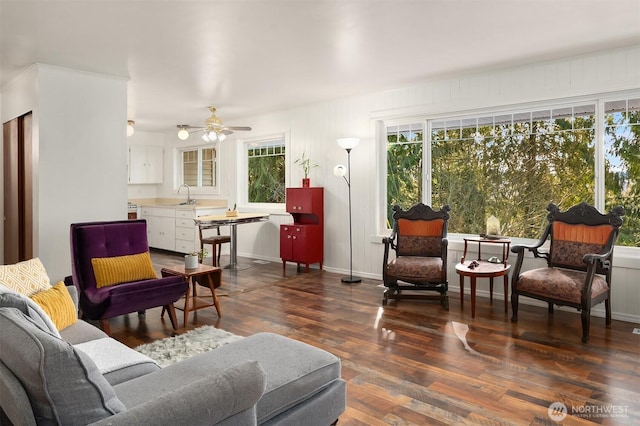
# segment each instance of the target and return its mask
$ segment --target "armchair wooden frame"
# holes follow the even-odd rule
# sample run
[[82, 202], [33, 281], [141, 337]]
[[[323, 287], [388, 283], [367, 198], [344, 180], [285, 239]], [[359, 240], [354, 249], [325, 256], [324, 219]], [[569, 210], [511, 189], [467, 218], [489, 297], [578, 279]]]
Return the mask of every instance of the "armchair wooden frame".
[[[382, 304], [386, 305], [389, 299], [425, 299], [440, 300], [441, 304], [445, 309], [449, 310], [447, 271], [447, 250], [448, 246], [447, 229], [450, 208], [447, 204], [437, 211], [422, 203], [418, 203], [405, 212], [399, 205], [393, 207], [394, 212], [393, 216], [394, 222], [391, 235], [382, 240], [384, 246], [383, 269], [383, 281], [385, 288]], [[438, 292], [440, 295], [403, 294], [403, 290]], [[394, 250], [395, 258], [389, 261], [390, 249]]]
[[[611, 267], [613, 252], [625, 210], [619, 206], [614, 208], [607, 214], [601, 214], [595, 207], [583, 202], [563, 212], [553, 203], [549, 204], [547, 218], [549, 222], [540, 240], [534, 245], [515, 245], [510, 250], [517, 255], [512, 277], [512, 322], [518, 322], [518, 302], [521, 295], [548, 302], [548, 312], [552, 314], [554, 305], [569, 306], [581, 311], [582, 333], [582, 341], [586, 343], [589, 339], [591, 308], [601, 302], [605, 302], [606, 327], [611, 325]], [[531, 252], [535, 258], [544, 258], [547, 262], [547, 267], [521, 272], [525, 251]], [[549, 238], [550, 242], [548, 249], [542, 247]]]

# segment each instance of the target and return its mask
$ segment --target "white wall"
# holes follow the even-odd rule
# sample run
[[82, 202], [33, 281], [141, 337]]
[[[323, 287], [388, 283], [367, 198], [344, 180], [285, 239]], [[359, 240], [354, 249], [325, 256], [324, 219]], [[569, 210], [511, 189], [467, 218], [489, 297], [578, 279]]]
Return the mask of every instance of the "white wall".
[[[236, 120], [252, 127], [251, 138], [287, 132], [291, 142], [287, 155], [291, 163], [304, 152], [321, 167], [310, 170], [312, 186], [325, 186], [325, 270], [348, 272], [349, 264], [347, 187], [343, 179], [334, 177], [332, 171], [335, 164], [346, 164], [346, 153], [335, 143], [338, 137], [358, 136], [362, 142], [351, 152], [352, 174], [354, 260], [354, 274], [381, 279], [383, 247], [378, 227], [379, 209], [378, 159], [379, 151], [375, 141], [377, 120], [412, 115], [423, 117], [438, 114], [512, 105], [640, 88], [640, 46], [633, 47], [552, 61], [477, 73], [406, 87]], [[637, 251], [617, 250], [614, 272], [613, 305], [615, 318], [640, 322], [640, 293], [636, 287], [640, 273]], [[289, 220], [287, 216], [274, 215], [268, 224], [255, 225], [255, 229], [239, 228], [239, 254], [279, 261], [279, 243], [276, 226]], [[229, 185], [230, 198], [237, 194], [236, 145], [242, 142], [243, 134], [237, 134], [222, 144], [221, 151], [225, 169], [224, 185]], [[449, 272], [450, 289], [454, 292], [458, 290], [458, 278], [453, 267], [464, 249], [460, 238], [453, 237], [450, 246], [451, 266]], [[290, 170], [288, 186], [300, 186], [302, 172], [298, 166], [289, 163]], [[497, 290], [499, 299], [503, 291]]]
[[33, 111], [34, 173], [34, 243], [35, 255], [41, 258], [51, 278], [55, 282], [71, 274], [69, 239], [70, 223], [99, 220], [127, 219], [127, 156], [126, 137], [127, 103], [126, 80], [43, 65], [37, 65], [12, 81], [2, 90], [2, 123], [28, 111]]

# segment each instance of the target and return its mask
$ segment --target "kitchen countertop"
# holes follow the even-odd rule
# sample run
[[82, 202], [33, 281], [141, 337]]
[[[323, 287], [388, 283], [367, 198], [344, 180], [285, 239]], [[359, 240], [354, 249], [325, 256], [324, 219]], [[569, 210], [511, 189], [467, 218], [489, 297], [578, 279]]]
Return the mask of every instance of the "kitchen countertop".
[[130, 199], [129, 202], [135, 204], [140, 207], [155, 207], [170, 208], [184, 210], [202, 209], [211, 208], [227, 208], [227, 200], [211, 199], [196, 199], [196, 204], [184, 204], [187, 200], [184, 198], [156, 198], [152, 199]]

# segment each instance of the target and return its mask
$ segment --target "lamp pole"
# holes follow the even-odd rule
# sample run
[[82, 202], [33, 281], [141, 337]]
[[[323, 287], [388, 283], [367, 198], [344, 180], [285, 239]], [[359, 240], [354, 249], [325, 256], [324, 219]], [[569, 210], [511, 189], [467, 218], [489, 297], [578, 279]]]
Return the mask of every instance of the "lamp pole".
[[351, 191], [350, 162], [350, 156], [351, 148], [346, 149], [348, 157], [348, 171], [347, 169], [348, 177], [347, 183], [348, 189], [348, 199], [349, 221], [349, 234], [350, 256], [350, 273], [349, 277], [344, 277], [340, 280], [344, 283], [348, 284], [357, 283], [361, 282], [361, 278], [353, 276], [353, 252], [352, 235], [352, 214]]
[[349, 284], [357, 283], [361, 282], [361, 278], [353, 276], [353, 253], [352, 230], [352, 207], [351, 196], [350, 155], [351, 149], [358, 144], [359, 139], [355, 138], [346, 138], [337, 140], [338, 144], [346, 150], [348, 158], [347, 177], [344, 176], [344, 166], [338, 166], [334, 169], [334, 173], [343, 177], [347, 183], [348, 191], [349, 226], [349, 251], [350, 263], [349, 276], [341, 279], [342, 283]]

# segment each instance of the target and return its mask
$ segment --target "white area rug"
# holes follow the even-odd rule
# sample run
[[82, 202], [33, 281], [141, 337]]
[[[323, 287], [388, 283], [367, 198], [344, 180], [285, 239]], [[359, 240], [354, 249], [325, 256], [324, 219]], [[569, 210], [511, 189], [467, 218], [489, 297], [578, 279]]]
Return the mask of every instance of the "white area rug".
[[150, 343], [141, 345], [135, 348], [135, 350], [153, 359], [162, 367], [168, 366], [173, 363], [216, 348], [229, 343], [242, 339], [242, 337], [220, 329], [210, 326], [203, 326], [194, 330], [172, 337], [167, 338]]

